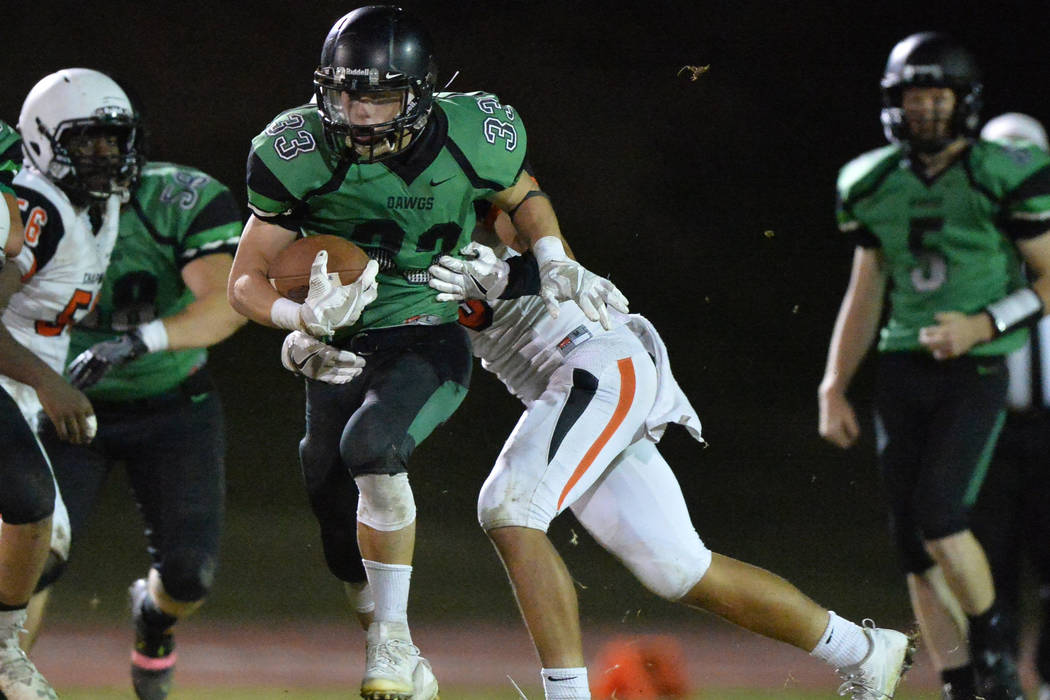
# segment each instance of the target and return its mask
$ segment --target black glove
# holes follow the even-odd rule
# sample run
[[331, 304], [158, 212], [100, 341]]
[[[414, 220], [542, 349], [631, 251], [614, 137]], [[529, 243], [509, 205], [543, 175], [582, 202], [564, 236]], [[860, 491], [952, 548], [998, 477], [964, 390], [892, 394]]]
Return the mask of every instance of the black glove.
[[121, 366], [141, 356], [149, 351], [137, 328], [117, 338], [97, 343], [78, 355], [69, 366], [69, 373], [71, 384], [78, 389], [84, 390], [96, 384], [112, 368]]

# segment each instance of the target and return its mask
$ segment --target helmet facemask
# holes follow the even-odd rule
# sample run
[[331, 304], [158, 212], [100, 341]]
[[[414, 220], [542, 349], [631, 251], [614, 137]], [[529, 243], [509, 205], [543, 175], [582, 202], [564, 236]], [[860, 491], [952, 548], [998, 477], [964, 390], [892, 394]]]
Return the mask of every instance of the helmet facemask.
[[53, 135], [49, 135], [53, 156], [47, 174], [78, 204], [103, 201], [114, 193], [126, 199], [137, 182], [142, 166], [142, 159], [136, 147], [138, 131], [136, 120], [125, 115], [100, 118], [70, 120], [59, 124]]
[[[385, 159], [402, 152], [410, 146], [414, 138], [426, 126], [433, 101], [431, 84], [403, 75], [389, 75], [389, 79], [381, 79], [377, 69], [351, 69], [336, 67], [322, 67], [315, 70], [314, 81], [318, 106], [322, 122], [326, 130], [340, 146], [344, 146], [355, 154], [357, 162], [370, 163]], [[397, 110], [390, 119], [375, 124], [356, 124], [352, 122], [351, 105], [355, 101], [369, 101], [380, 113], [388, 105], [396, 105]]]
[[[971, 138], [976, 134], [983, 91], [979, 69], [972, 55], [950, 37], [938, 32], [922, 32], [908, 36], [896, 44], [890, 54], [881, 81], [883, 104], [881, 120], [886, 138], [893, 143], [899, 143], [909, 149], [928, 154], [938, 152], [960, 138]], [[931, 88], [950, 89], [954, 96], [954, 108], [949, 115], [934, 117], [939, 124], [918, 124], [915, 133], [903, 108], [904, 95], [907, 88]], [[915, 118], [913, 109], [912, 122]]]

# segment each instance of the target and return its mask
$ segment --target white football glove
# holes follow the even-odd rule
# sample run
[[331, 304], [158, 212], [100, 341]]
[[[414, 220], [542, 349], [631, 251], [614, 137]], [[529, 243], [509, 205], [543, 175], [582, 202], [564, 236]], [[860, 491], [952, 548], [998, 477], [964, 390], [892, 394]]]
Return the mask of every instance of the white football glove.
[[309, 292], [299, 311], [301, 327], [312, 336], [319, 337], [331, 336], [336, 328], [352, 325], [358, 320], [365, 306], [375, 300], [377, 293], [377, 284], [378, 263], [373, 260], [369, 261], [358, 279], [347, 285], [339, 284], [337, 274], [327, 274], [327, 251], [321, 250], [317, 254], [311, 268]]
[[607, 307], [610, 306], [623, 313], [628, 313], [628, 300], [611, 281], [591, 272], [573, 260], [548, 260], [542, 264], [539, 270], [540, 278], [540, 294], [551, 316], [555, 318], [559, 315], [559, 302], [571, 300], [577, 303], [587, 318], [592, 321], [599, 321], [604, 328], [609, 330], [612, 326]]
[[360, 375], [365, 365], [365, 359], [349, 351], [341, 350], [326, 344], [301, 331], [294, 331], [286, 336], [281, 349], [281, 361], [285, 368], [298, 375], [332, 384], [345, 384]]
[[428, 270], [430, 274], [429, 286], [441, 293], [435, 296], [438, 301], [462, 301], [468, 299], [478, 299], [497, 300], [508, 284], [510, 267], [506, 262], [498, 258], [491, 248], [475, 242], [471, 242], [459, 251], [466, 259], [460, 259], [449, 256], [441, 256], [436, 264], [430, 266]]

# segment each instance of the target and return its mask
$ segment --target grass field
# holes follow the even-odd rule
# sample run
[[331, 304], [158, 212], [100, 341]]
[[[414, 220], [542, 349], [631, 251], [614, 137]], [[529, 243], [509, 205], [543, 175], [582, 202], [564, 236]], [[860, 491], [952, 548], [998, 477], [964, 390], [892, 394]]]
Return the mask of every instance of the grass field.
[[[170, 700], [350, 700], [358, 695], [345, 689], [317, 690], [225, 688], [220, 690], [177, 689], [169, 696]], [[720, 689], [697, 693], [689, 700], [764, 700], [772, 698], [779, 700], [816, 700], [836, 697], [835, 688], [829, 687], [826, 691], [814, 692], [755, 690], [734, 690]], [[441, 695], [443, 700], [521, 700], [524, 696], [528, 700], [543, 700], [542, 690], [536, 688], [525, 688], [523, 697], [512, 688], [495, 688], [490, 690], [443, 688]], [[130, 689], [73, 689], [65, 689], [60, 696], [65, 700], [117, 700], [131, 697]], [[931, 700], [937, 696], [931, 693], [919, 694], [910, 694], [903, 692], [897, 694], [897, 700]]]

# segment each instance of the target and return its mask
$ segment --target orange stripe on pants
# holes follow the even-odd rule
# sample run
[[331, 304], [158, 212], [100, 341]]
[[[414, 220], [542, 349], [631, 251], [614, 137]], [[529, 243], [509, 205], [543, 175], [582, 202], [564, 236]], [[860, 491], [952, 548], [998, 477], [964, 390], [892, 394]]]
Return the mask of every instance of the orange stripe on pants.
[[610, 420], [597, 439], [588, 450], [581, 461], [575, 469], [559, 498], [557, 508], [559, 512], [567, 495], [587, 470], [624, 420], [633, 402], [636, 384], [635, 373], [632, 360], [628, 357], [617, 361], [621, 382], [621, 388], [618, 403]]

